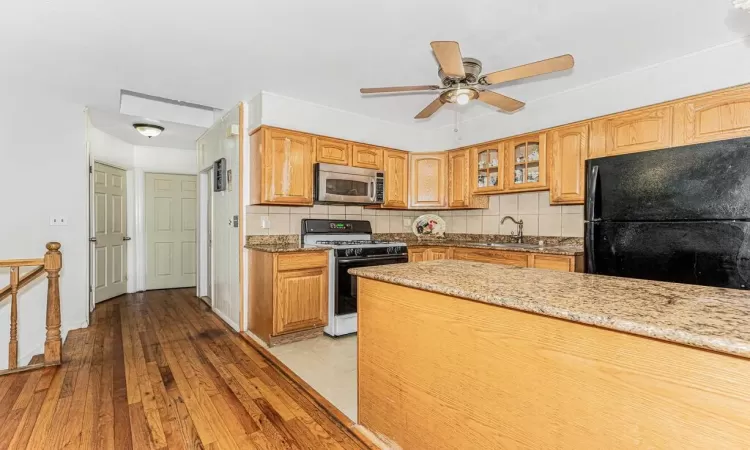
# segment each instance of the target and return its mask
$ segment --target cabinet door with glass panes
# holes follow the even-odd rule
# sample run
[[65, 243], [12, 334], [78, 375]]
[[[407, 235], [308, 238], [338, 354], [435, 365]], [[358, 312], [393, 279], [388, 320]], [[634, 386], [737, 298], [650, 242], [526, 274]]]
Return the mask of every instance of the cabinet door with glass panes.
[[473, 172], [474, 193], [499, 192], [505, 188], [505, 152], [506, 146], [504, 142], [497, 142], [490, 144], [472, 149], [473, 157], [471, 163], [473, 167], [472, 174]]
[[512, 139], [508, 144], [507, 157], [507, 178], [506, 189], [515, 191], [530, 190], [543, 190], [548, 188], [546, 169], [546, 133], [537, 133]]

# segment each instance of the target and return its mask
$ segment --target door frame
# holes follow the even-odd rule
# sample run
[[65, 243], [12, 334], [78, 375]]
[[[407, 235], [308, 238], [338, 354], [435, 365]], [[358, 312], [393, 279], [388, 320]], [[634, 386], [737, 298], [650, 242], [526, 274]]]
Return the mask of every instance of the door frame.
[[198, 232], [197, 258], [199, 269], [198, 277], [196, 287], [196, 296], [204, 300], [213, 309], [214, 284], [215, 282], [213, 270], [214, 264], [214, 257], [213, 246], [211, 242], [213, 235], [213, 167], [209, 167], [199, 172], [198, 177]]
[[[89, 160], [88, 182], [89, 184], [88, 201], [89, 205], [88, 212], [89, 218], [88, 243], [89, 247], [88, 258], [88, 285], [89, 291], [88, 295], [89, 309], [90, 314], [96, 306], [95, 295], [96, 265], [96, 248], [95, 243], [90, 240], [95, 237], [95, 191], [93, 171], [95, 164], [105, 165], [125, 172], [126, 178], [125, 204], [126, 223], [125, 236], [130, 231], [133, 218], [133, 188], [131, 184], [133, 180], [133, 171], [125, 167], [119, 165], [96, 159], [90, 155]], [[126, 283], [130, 285], [132, 260], [135, 256], [132, 246], [133, 239], [126, 244], [127, 265], [125, 269]], [[131, 292], [128, 287], [125, 292]]]

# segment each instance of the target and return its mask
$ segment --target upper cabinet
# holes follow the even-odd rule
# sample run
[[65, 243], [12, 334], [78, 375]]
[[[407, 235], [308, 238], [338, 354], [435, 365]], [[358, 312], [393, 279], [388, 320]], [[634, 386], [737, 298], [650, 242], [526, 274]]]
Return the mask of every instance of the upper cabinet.
[[253, 172], [250, 178], [252, 183], [251, 202], [257, 204], [312, 205], [313, 201], [313, 138], [307, 134], [271, 128], [260, 128], [251, 137], [251, 155]]
[[505, 142], [496, 142], [471, 149], [472, 155], [470, 165], [472, 172], [472, 180], [474, 192], [479, 193], [494, 193], [501, 192], [505, 187], [505, 168], [506, 164], [505, 147]]
[[694, 97], [675, 104], [674, 139], [675, 146], [692, 144], [750, 136], [750, 85], [738, 88]]
[[351, 144], [346, 141], [320, 137], [314, 137], [316, 162], [323, 163], [345, 165], [349, 165], [351, 150]]
[[525, 191], [544, 190], [548, 187], [546, 169], [547, 158], [546, 154], [547, 137], [546, 133], [536, 133], [518, 137], [511, 140], [507, 151], [506, 188], [511, 191]]
[[473, 195], [471, 183], [477, 177], [472, 177], [471, 164], [471, 151], [468, 149], [461, 149], [448, 152], [448, 208], [487, 208], [489, 203], [489, 197]]
[[388, 208], [408, 208], [408, 179], [409, 153], [401, 151], [386, 149], [384, 152], [384, 160], [385, 194], [383, 207]]
[[443, 208], [447, 207], [448, 203], [447, 193], [448, 157], [446, 152], [438, 153], [411, 153], [409, 157], [410, 158], [409, 197], [409, 205], [413, 208]]
[[593, 122], [592, 143], [593, 152], [591, 157], [608, 156], [666, 148], [672, 146], [672, 125], [673, 109], [671, 105], [661, 105], [654, 107], [646, 108], [606, 117]]
[[555, 129], [550, 132], [551, 149], [549, 157], [550, 187], [550, 204], [579, 204], [584, 202], [585, 192], [585, 161], [588, 155], [589, 137], [589, 123]]
[[351, 165], [355, 167], [366, 168], [378, 170], [383, 170], [383, 149], [367, 145], [354, 143], [352, 146], [352, 156]]

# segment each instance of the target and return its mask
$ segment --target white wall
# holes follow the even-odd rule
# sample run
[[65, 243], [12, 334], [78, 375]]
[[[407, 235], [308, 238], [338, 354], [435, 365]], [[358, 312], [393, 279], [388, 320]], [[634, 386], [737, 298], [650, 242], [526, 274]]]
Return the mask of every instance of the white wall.
[[185, 174], [197, 174], [196, 150], [192, 149], [180, 149], [159, 147], [135, 146], [108, 134], [94, 127], [88, 121], [88, 135], [89, 149], [95, 161], [115, 166], [126, 170], [127, 184], [127, 232], [132, 238], [127, 247], [128, 269], [127, 291], [131, 293], [144, 290], [146, 285], [145, 280], [147, 254], [145, 234], [145, 172]]
[[[85, 144], [84, 106], [66, 102], [48, 93], [0, 82], [0, 162], [0, 191], [2, 195], [2, 212], [0, 216], [0, 259], [40, 257], [45, 253], [45, 244], [50, 241], [60, 241], [63, 260], [60, 282], [62, 328], [63, 338], [69, 330], [86, 326], [88, 318], [87, 299], [88, 226], [87, 221], [88, 189], [88, 165]], [[27, 364], [31, 356], [42, 353], [45, 336], [46, 298], [46, 278], [40, 278], [34, 284], [23, 289], [19, 295], [19, 352], [21, 364]], [[0, 369], [7, 368], [10, 298], [0, 303]], [[68, 226], [51, 227], [48, 220], [51, 215], [66, 216]], [[8, 283], [8, 269], [0, 269], [0, 288]]]
[[[263, 125], [274, 126], [376, 145], [411, 151], [433, 151], [447, 148], [444, 136], [431, 130], [423, 130], [419, 128], [389, 122], [373, 118], [264, 91], [260, 94], [262, 113], [261, 121]], [[257, 97], [252, 102], [257, 103]]]
[[[197, 141], [198, 156], [197, 156], [199, 171], [210, 168], [215, 160], [226, 157], [227, 169], [233, 172], [231, 188], [224, 192], [213, 193], [213, 258], [214, 288], [212, 301], [214, 310], [221, 318], [236, 330], [240, 331], [240, 303], [243, 295], [240, 291], [239, 269], [241, 237], [245, 233], [232, 225], [232, 218], [240, 215], [239, 192], [243, 187], [239, 185], [240, 151], [246, 152], [248, 139], [244, 140], [246, 148], [240, 149], [239, 136], [229, 133], [233, 125], [240, 127], [240, 108], [247, 108], [247, 104], [240, 104], [226, 114]], [[247, 134], [248, 117], [240, 128]]]

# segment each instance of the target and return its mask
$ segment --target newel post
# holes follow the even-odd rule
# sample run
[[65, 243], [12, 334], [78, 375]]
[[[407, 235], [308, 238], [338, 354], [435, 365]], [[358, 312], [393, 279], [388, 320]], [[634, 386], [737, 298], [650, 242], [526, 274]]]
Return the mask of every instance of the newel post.
[[44, 356], [45, 364], [60, 364], [62, 360], [62, 347], [60, 326], [61, 322], [59, 286], [59, 272], [62, 266], [62, 256], [60, 250], [61, 244], [56, 242], [50, 242], [46, 244], [47, 251], [44, 257], [44, 266], [47, 273], [48, 281], [47, 306], [46, 317], [46, 336]]

